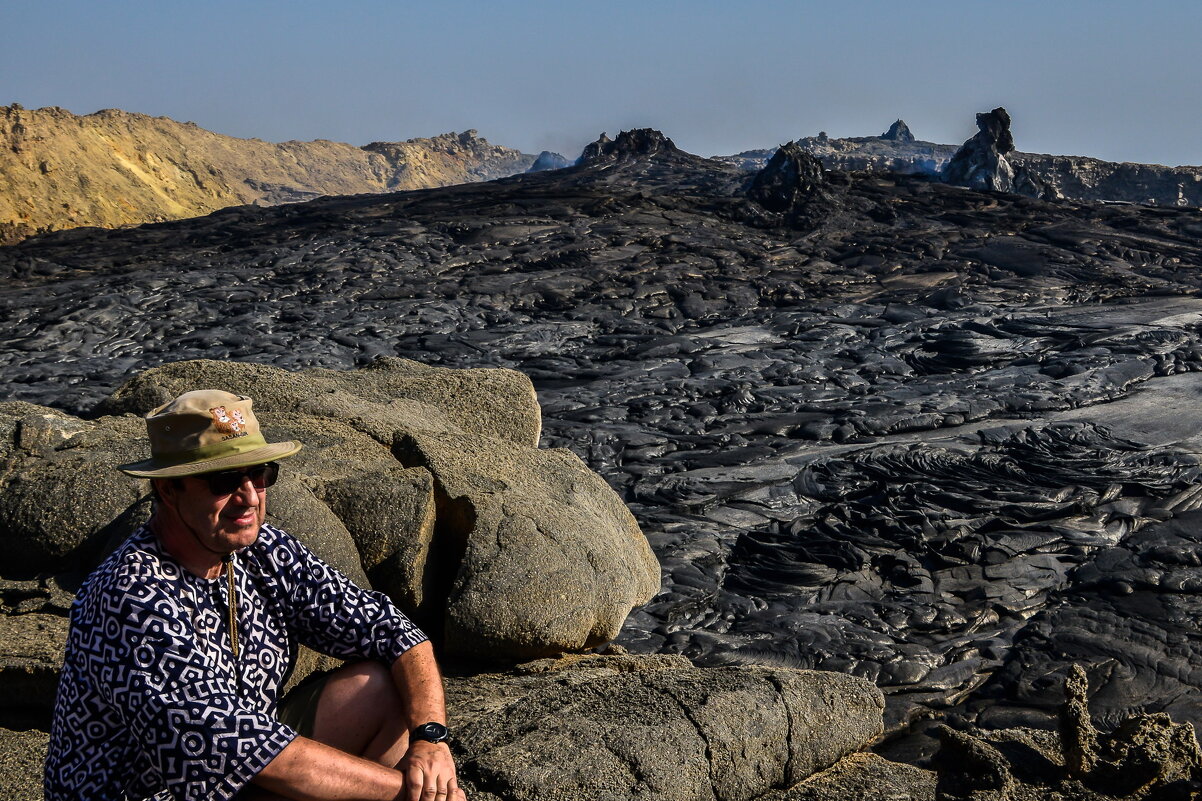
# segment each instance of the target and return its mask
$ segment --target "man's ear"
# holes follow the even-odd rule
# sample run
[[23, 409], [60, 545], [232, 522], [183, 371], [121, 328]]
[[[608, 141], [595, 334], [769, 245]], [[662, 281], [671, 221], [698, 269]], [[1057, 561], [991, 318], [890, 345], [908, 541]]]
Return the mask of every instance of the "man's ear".
[[155, 478], [150, 480], [154, 488], [156, 499], [162, 504], [174, 508], [177, 496], [181, 487], [181, 483], [178, 479], [166, 478]]

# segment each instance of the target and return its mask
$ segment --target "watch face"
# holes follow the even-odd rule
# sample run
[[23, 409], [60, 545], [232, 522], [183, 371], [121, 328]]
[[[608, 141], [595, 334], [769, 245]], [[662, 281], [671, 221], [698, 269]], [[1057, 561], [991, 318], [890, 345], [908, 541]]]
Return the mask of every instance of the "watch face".
[[413, 730], [412, 737], [415, 739], [435, 743], [440, 743], [447, 739], [449, 733], [447, 727], [441, 724], [434, 722], [430, 722], [422, 725]]

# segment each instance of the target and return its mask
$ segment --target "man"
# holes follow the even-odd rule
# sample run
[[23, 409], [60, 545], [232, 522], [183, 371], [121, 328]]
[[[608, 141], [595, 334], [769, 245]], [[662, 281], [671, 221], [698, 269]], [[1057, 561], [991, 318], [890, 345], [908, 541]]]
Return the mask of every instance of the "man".
[[[47, 801], [128, 799], [333, 798], [463, 801], [448, 744], [442, 683], [429, 641], [384, 595], [361, 590], [290, 536], [264, 522], [267, 490], [276, 481], [279, 461], [301, 450], [298, 442], [266, 443], [247, 397], [215, 390], [187, 392], [146, 417], [152, 458], [119, 468], [128, 474], [151, 479], [156, 501], [153, 516], [88, 578], [75, 601], [46, 764], [45, 785]], [[280, 706], [278, 697], [300, 643], [338, 657], [361, 660], [299, 687]]]

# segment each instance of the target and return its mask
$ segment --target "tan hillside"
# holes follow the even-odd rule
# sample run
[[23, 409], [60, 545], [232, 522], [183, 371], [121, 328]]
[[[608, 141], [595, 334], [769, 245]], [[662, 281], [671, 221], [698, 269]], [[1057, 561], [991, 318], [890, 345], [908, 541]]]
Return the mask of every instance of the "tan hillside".
[[0, 244], [9, 244], [37, 233], [80, 226], [114, 227], [202, 215], [224, 207], [245, 204], [273, 205], [326, 195], [372, 193], [431, 187], [497, 178], [525, 171], [536, 158], [513, 149], [492, 145], [472, 131], [395, 143], [374, 143], [363, 148], [331, 141], [273, 143], [216, 134], [189, 123], [117, 110], [105, 110], [80, 117], [56, 106], [31, 111], [15, 104], [0, 108]]
[[384, 159], [389, 166], [387, 185], [389, 192], [491, 180], [526, 171], [533, 163], [536, 157], [510, 148], [490, 144], [473, 129], [459, 134], [447, 133], [431, 138], [412, 139], [402, 142], [378, 142], [364, 146], [362, 150]]

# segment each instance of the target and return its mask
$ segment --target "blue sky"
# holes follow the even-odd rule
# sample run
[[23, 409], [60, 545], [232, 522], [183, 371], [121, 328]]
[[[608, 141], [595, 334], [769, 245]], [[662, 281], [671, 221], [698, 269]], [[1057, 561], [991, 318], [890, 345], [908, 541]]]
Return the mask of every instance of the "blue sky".
[[197, 123], [218, 133], [276, 141], [321, 138], [364, 144], [477, 128], [488, 140], [534, 152], [549, 148], [573, 157], [598, 134], [633, 127], [658, 127], [685, 149], [703, 155], [727, 154], [826, 131], [832, 136], [875, 135], [901, 116], [919, 138], [956, 144], [975, 132], [974, 114], [1001, 105], [1010, 110], [1017, 146], [1022, 150], [1170, 164], [1202, 164], [1202, 3], [1192, 0], [1113, 2], [1109, 0], [828, 2], [613, 0], [598, 2], [511, 0], [499, 2], [346, 0], [335, 2], [260, 0], [189, 2], [176, 0], [0, 0], [0, 104], [58, 105], [80, 114], [113, 107]]

